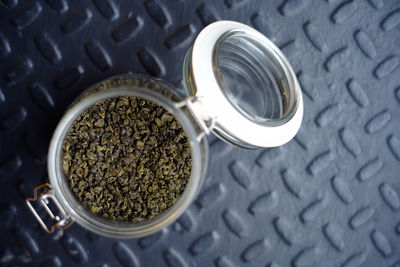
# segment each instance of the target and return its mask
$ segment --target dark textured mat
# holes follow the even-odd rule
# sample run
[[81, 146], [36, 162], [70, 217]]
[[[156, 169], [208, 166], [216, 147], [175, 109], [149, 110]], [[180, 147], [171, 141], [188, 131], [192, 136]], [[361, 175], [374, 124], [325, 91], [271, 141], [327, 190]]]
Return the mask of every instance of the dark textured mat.
[[[0, 0], [0, 173], [1, 189], [0, 221], [1, 237], [0, 266], [71, 266], [78, 264], [89, 266], [290, 266], [400, 266], [400, 78], [399, 58], [400, 50], [400, 2], [396, 0], [310, 1], [221, 0], [217, 1], [183, 0], [133, 1], [104, 0], [88, 1], [58, 0], [34, 1]], [[304, 125], [295, 139], [279, 149], [249, 151], [235, 148], [211, 137], [211, 163], [206, 182], [197, 200], [183, 216], [169, 228], [147, 238], [123, 241], [109, 239], [91, 234], [76, 224], [67, 230], [49, 236], [41, 230], [24, 204], [24, 197], [31, 195], [34, 186], [46, 180], [46, 152], [51, 134], [67, 105], [86, 87], [109, 76], [129, 72], [148, 73], [176, 84], [180, 83], [183, 57], [196, 35], [207, 24], [218, 19], [232, 19], [252, 25], [278, 44], [291, 61], [303, 87], [305, 106]]]

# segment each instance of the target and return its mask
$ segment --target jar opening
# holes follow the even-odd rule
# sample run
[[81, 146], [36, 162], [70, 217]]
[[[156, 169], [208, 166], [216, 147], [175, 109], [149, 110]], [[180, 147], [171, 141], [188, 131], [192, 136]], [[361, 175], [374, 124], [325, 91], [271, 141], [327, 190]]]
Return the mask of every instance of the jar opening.
[[[84, 227], [99, 234], [107, 236], [125, 238], [144, 236], [155, 232], [168, 225], [178, 218], [189, 205], [196, 195], [202, 179], [203, 170], [202, 147], [207, 144], [196, 142], [197, 132], [189, 118], [183, 111], [176, 108], [173, 101], [163, 95], [154, 89], [169, 88], [161, 82], [138, 75], [125, 75], [123, 76], [117, 76], [92, 86], [87, 92], [82, 95], [85, 97], [79, 97], [77, 102], [71, 106], [61, 120], [55, 131], [49, 148], [48, 159], [48, 169], [50, 181], [57, 197], [64, 210], [70, 215], [72, 219]], [[122, 222], [105, 219], [93, 214], [85, 208], [73, 194], [63, 174], [61, 157], [64, 138], [72, 122], [86, 109], [96, 103], [105, 99], [122, 96], [130, 96], [141, 97], [158, 104], [170, 112], [180, 123], [189, 139], [192, 151], [192, 166], [189, 180], [183, 193], [175, 204], [169, 209], [150, 220], [136, 223]], [[120, 85], [115, 87], [110, 83], [115, 80], [122, 81]]]

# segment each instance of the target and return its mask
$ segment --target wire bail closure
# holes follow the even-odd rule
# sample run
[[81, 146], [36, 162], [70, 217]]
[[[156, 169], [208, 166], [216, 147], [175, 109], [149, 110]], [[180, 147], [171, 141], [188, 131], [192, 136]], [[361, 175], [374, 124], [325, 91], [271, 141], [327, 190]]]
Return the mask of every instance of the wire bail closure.
[[[52, 187], [49, 183], [45, 183], [35, 187], [33, 191], [33, 197], [28, 197], [24, 200], [26, 204], [36, 219], [44, 230], [48, 233], [53, 233], [55, 228], [60, 229], [65, 229], [72, 225], [73, 221], [70, 217], [61, 206], [59, 202], [55, 196], [53, 192]], [[37, 201], [43, 206], [53, 222], [53, 223], [49, 228], [42, 219], [31, 203], [31, 201]], [[53, 202], [58, 211], [61, 216], [54, 214], [49, 207], [50, 201], [54, 201]], [[38, 190], [42, 190], [41, 194]]]
[[215, 118], [213, 118], [207, 121], [202, 120], [196, 112], [193, 106], [196, 101], [199, 101], [199, 97], [195, 96], [189, 96], [174, 105], [178, 108], [186, 107], [192, 115], [195, 120], [199, 126], [200, 126], [203, 131], [197, 136], [197, 141], [199, 141], [204, 137], [210, 134], [213, 129], [214, 129], [215, 125]]

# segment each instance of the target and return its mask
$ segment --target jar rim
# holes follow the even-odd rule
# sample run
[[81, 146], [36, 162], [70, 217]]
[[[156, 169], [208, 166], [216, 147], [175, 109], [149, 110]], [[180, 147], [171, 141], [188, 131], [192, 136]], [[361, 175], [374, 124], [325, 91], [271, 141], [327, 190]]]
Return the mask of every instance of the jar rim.
[[[196, 141], [197, 135], [196, 130], [187, 115], [181, 110], [175, 106], [173, 101], [153, 90], [147, 88], [140, 84], [134, 85], [121, 85], [116, 87], [106, 88], [111, 90], [95, 90], [107, 81], [115, 79], [145, 80], [161, 84], [160, 82], [148, 77], [141, 75], [123, 75], [113, 77], [89, 87], [89, 91], [94, 90], [93, 94], [88, 94], [84, 93], [84, 97], [78, 97], [78, 101], [72, 105], [62, 117], [54, 133], [50, 143], [48, 157], [48, 169], [49, 179], [55, 194], [64, 210], [70, 215], [72, 219], [85, 228], [94, 232], [105, 236], [123, 238], [141, 237], [155, 232], [165, 227], [175, 221], [186, 209], [195, 197], [200, 185], [202, 176], [202, 155], [200, 143]], [[192, 158], [192, 166], [189, 180], [183, 193], [176, 203], [168, 210], [147, 221], [137, 223], [119, 222], [105, 219], [93, 214], [78, 201], [69, 188], [65, 179], [62, 169], [61, 159], [62, 155], [62, 146], [69, 127], [82, 112], [94, 104], [106, 99], [121, 96], [135, 96], [144, 98], [156, 103], [164, 108], [172, 114], [182, 126], [187, 136], [191, 146]]]

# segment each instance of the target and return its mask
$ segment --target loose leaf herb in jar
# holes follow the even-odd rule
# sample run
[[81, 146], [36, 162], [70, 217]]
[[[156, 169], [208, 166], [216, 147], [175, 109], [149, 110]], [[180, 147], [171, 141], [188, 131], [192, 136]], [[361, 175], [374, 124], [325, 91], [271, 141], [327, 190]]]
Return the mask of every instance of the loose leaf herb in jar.
[[189, 179], [191, 168], [191, 148], [183, 129], [174, 116], [158, 104], [139, 97], [117, 97], [107, 99], [92, 106], [82, 113], [72, 124], [66, 136], [63, 146], [62, 166], [64, 174], [72, 191], [82, 204], [92, 212], [105, 218], [120, 221], [137, 222], [150, 219], [172, 207], [181, 196]]

